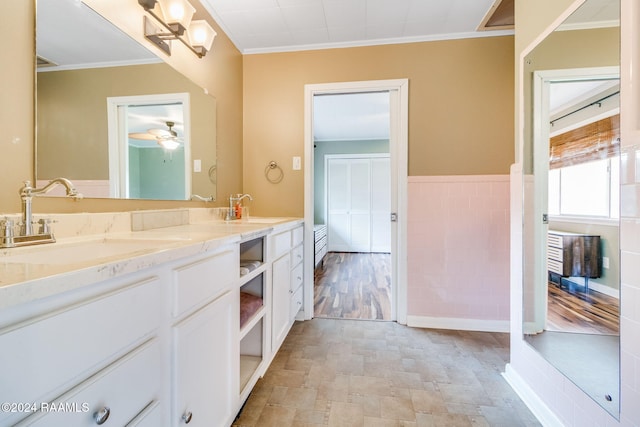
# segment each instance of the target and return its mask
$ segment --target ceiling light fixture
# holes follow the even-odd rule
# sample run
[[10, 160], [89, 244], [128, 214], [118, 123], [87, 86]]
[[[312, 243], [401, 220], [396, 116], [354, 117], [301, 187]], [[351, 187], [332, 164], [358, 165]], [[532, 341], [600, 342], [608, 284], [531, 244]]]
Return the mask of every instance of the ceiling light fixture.
[[[216, 33], [206, 20], [191, 21], [196, 9], [186, 0], [137, 0], [148, 14], [155, 18], [160, 27], [146, 16], [143, 17], [145, 37], [167, 54], [171, 56], [171, 40], [178, 40], [201, 59], [211, 49]], [[159, 4], [159, 11], [155, 7]]]
[[166, 123], [168, 129], [156, 128], [148, 129], [147, 132], [133, 132], [128, 134], [128, 138], [139, 140], [145, 140], [156, 141], [156, 143], [165, 149], [170, 150], [176, 150], [180, 145], [180, 139], [177, 133], [173, 128], [176, 122], [168, 121]]

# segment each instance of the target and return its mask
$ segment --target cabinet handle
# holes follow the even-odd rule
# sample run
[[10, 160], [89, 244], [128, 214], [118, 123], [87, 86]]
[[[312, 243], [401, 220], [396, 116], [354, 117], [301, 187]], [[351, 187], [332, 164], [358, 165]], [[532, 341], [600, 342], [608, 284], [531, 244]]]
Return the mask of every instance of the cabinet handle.
[[182, 415], [182, 420], [186, 423], [184, 424], [189, 424], [192, 419], [192, 412], [186, 412], [186, 413]]
[[110, 415], [110, 408], [108, 407], [104, 407], [94, 413], [93, 417], [97, 425], [101, 425], [105, 423], [108, 419]]

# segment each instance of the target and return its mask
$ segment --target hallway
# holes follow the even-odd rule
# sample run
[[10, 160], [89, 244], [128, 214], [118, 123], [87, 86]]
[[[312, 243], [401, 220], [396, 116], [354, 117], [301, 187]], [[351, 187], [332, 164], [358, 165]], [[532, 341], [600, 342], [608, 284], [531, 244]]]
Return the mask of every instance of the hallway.
[[314, 276], [314, 317], [372, 320], [391, 320], [391, 266], [390, 253], [355, 253], [331, 252], [326, 255], [323, 265], [315, 269]]
[[247, 427], [330, 426], [366, 427], [381, 426], [498, 426], [511, 427], [540, 425], [500, 374], [509, 358], [509, 334], [418, 329], [405, 327], [396, 323], [327, 319], [316, 319], [296, 323], [264, 377], [259, 381], [234, 425]]

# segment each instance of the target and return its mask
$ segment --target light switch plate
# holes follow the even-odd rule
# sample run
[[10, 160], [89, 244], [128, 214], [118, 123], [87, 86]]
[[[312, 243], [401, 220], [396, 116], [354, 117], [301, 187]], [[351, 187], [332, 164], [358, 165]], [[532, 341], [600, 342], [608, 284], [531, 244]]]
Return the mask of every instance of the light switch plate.
[[193, 168], [194, 172], [201, 172], [201, 160], [199, 159], [194, 159], [193, 166]]
[[301, 157], [297, 156], [294, 156], [293, 159], [293, 170], [301, 170]]

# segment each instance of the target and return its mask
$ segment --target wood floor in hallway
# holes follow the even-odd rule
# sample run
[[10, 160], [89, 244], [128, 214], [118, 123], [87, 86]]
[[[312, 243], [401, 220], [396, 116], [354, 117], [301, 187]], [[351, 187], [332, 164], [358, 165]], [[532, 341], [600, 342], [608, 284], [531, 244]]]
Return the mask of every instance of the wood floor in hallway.
[[324, 264], [316, 268], [314, 275], [314, 317], [372, 320], [391, 320], [391, 264], [390, 253], [353, 253], [331, 252], [325, 257]]

